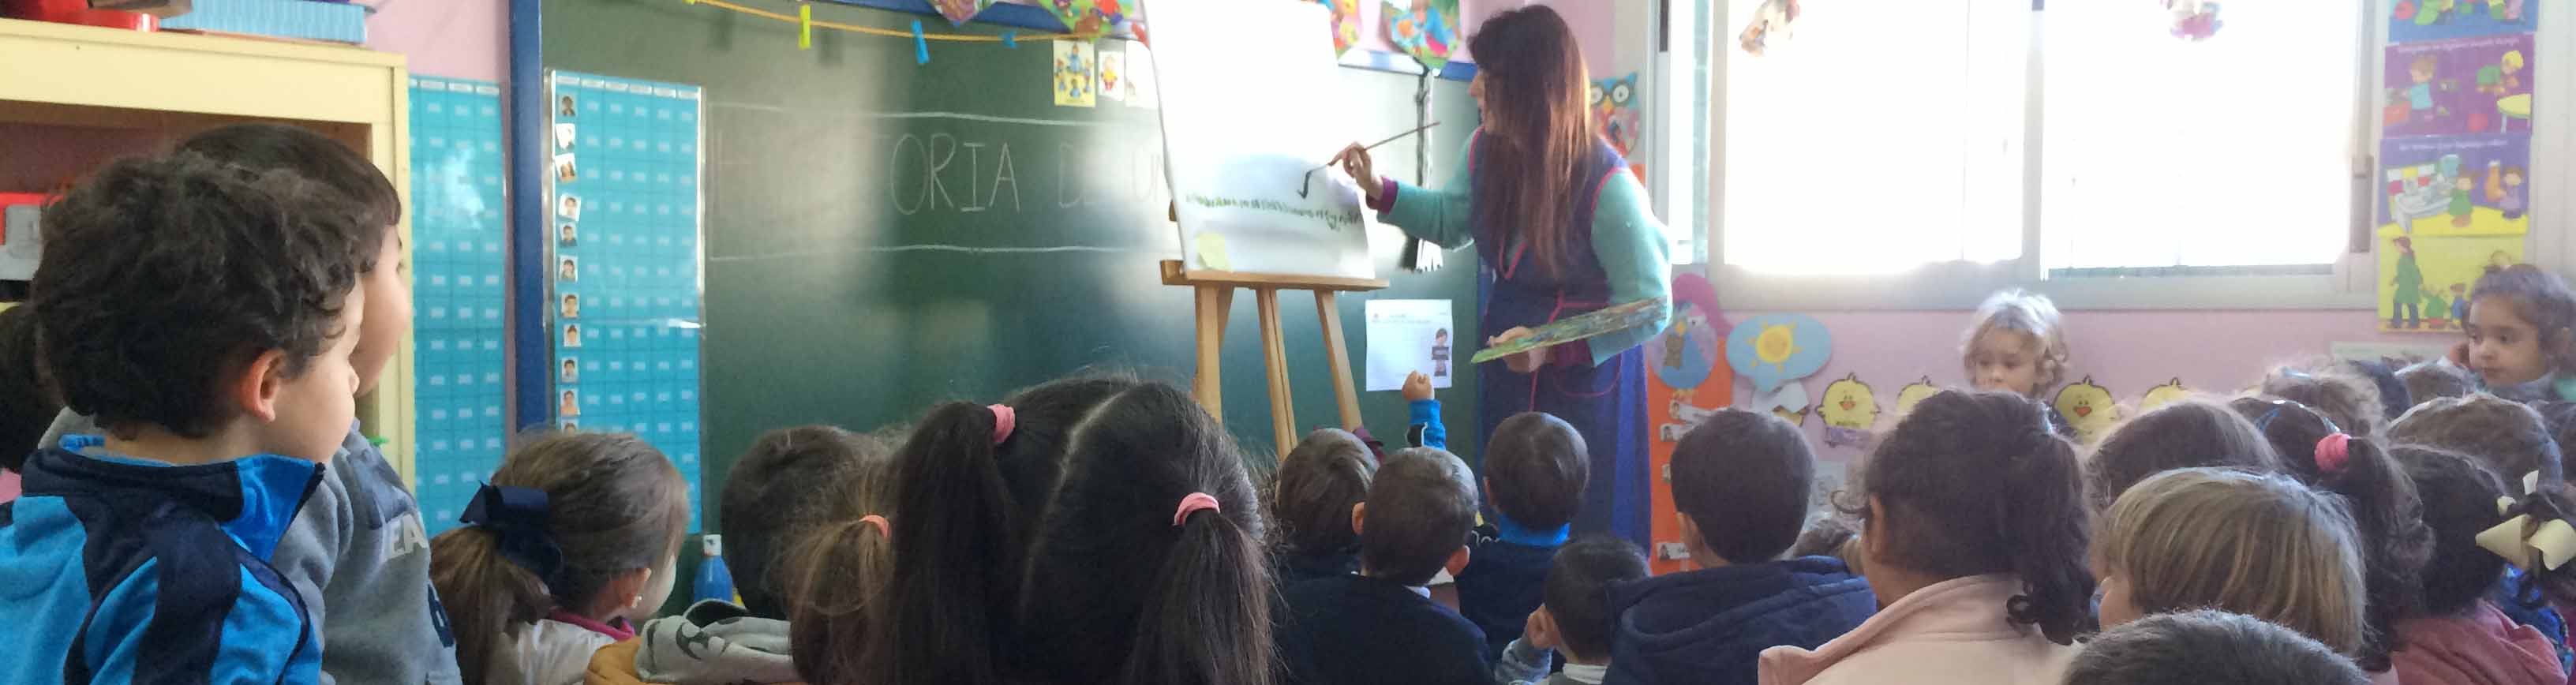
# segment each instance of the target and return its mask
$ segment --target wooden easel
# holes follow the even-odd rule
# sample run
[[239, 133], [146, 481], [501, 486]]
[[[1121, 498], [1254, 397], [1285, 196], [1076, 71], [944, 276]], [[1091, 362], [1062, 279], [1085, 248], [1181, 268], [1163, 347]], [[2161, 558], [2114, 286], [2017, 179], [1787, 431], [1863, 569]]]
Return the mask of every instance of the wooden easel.
[[1382, 290], [1390, 285], [1385, 280], [1324, 276], [1263, 274], [1205, 270], [1187, 271], [1180, 260], [1165, 260], [1160, 263], [1161, 278], [1166, 285], [1194, 287], [1196, 305], [1196, 376], [1193, 389], [1197, 400], [1209, 414], [1222, 422], [1221, 357], [1223, 341], [1236, 288], [1250, 288], [1255, 294], [1270, 391], [1272, 421], [1279, 455], [1288, 453], [1302, 436], [1296, 426], [1285, 352], [1284, 333], [1279, 319], [1278, 294], [1281, 290], [1311, 290], [1315, 296], [1342, 423], [1346, 429], [1363, 425], [1337, 304], [1337, 293]]

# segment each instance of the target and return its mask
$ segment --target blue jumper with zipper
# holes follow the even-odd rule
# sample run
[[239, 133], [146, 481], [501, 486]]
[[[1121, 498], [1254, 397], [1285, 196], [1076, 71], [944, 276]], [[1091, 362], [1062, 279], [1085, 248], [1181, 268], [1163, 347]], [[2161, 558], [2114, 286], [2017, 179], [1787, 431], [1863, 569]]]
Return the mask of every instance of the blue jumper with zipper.
[[22, 498], [0, 506], [0, 616], [0, 644], [13, 645], [14, 657], [0, 661], [0, 684], [162, 683], [314, 683], [320, 679], [318, 646], [301, 596], [267, 563], [282, 534], [322, 479], [321, 464], [268, 454], [203, 465], [170, 465], [106, 453], [97, 436], [69, 436], [59, 449], [39, 450], [24, 465]]

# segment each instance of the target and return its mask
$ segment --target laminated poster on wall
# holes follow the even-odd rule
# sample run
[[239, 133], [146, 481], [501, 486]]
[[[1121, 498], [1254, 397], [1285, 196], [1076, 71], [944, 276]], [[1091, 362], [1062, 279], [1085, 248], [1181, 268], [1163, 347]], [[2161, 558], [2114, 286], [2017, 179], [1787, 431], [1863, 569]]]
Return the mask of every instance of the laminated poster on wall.
[[2052, 405], [2073, 428], [2079, 442], [2083, 444], [2092, 444], [2118, 422], [2121, 413], [2113, 393], [2087, 376], [2076, 383], [2064, 387], [2056, 395]]
[[1641, 121], [1643, 105], [1635, 71], [1620, 77], [1594, 80], [1591, 85], [1590, 98], [1595, 122], [1602, 134], [1622, 156], [1632, 155], [1634, 150], [1643, 149], [1643, 129]]
[[2550, 3], [2546, 0], [2398, 0], [2390, 6], [2388, 40], [2393, 43], [2415, 42], [2512, 33], [2530, 33], [2535, 30], [2541, 8]]
[[510, 389], [503, 381], [508, 369], [508, 241], [502, 212], [506, 171], [500, 89], [496, 83], [413, 76], [410, 80], [410, 195], [414, 325], [413, 352], [414, 488], [427, 534], [434, 535], [457, 526], [456, 519], [478, 485], [499, 467], [512, 427], [504, 414]]
[[1051, 41], [1053, 52], [1052, 78], [1054, 103], [1059, 106], [1080, 107], [1095, 107], [1097, 82], [1095, 77], [1096, 47], [1090, 43], [1076, 40]]
[[1736, 325], [1729, 333], [1726, 353], [1729, 364], [1739, 375], [1751, 379], [1756, 395], [1767, 393], [1784, 383], [1809, 376], [1821, 370], [1830, 357], [1832, 345], [1831, 335], [1820, 321], [1804, 314], [1767, 314], [1754, 317]]
[[2516, 133], [2383, 140], [2376, 253], [2379, 263], [2377, 317], [2384, 332], [2439, 332], [2457, 331], [2469, 288], [2488, 265], [2506, 266], [2524, 261], [2524, 238], [2530, 224], [2529, 135]]
[[1387, 35], [1397, 48], [1434, 72], [1440, 71], [1452, 57], [1458, 46], [1460, 21], [1459, 0], [1386, 0], [1383, 10], [1387, 23]]
[[1371, 299], [1364, 304], [1366, 324], [1366, 391], [1399, 391], [1411, 373], [1420, 373], [1429, 377], [1435, 390], [1452, 387], [1457, 370], [1453, 357], [1457, 335], [1453, 334], [1452, 302], [1448, 300], [1391, 300]]
[[1867, 445], [1873, 436], [1880, 409], [1870, 385], [1858, 379], [1855, 373], [1827, 385], [1822, 400], [1816, 405], [1816, 411], [1826, 425], [1824, 434], [1826, 445], [1833, 447], [1857, 447]]
[[1096, 73], [1097, 81], [1096, 86], [1099, 97], [1121, 101], [1127, 99], [1130, 85], [1126, 78], [1128, 71], [1125, 51], [1112, 49], [1096, 51], [1097, 68]]
[[2386, 138], [2497, 133], [2529, 133], [2532, 129], [2534, 57], [2534, 36], [2530, 34], [2508, 34], [2441, 41], [2394, 44], [2386, 47], [2380, 115]]

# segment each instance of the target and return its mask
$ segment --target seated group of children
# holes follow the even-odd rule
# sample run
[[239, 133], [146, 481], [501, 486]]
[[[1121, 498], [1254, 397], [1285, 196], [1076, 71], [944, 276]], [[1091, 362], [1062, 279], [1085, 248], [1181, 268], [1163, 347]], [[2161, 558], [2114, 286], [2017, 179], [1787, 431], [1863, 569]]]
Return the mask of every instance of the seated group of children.
[[[2576, 536], [2558, 443], [2576, 424], [2562, 393], [2576, 301], [2554, 277], [2522, 266], [2482, 280], [2461, 362], [2390, 370], [2331, 362], [2278, 369], [2242, 399], [2179, 401], [2126, 420], [2083, 457], [2038, 395], [2065, 364], [2052, 307], [2018, 293], [1989, 304], [1968, 343], [1974, 390], [1927, 397], [1878, 440], [1825, 520], [1810, 524], [1816, 457], [1798, 428], [1766, 412], [1721, 409], [1680, 439], [1667, 474], [1691, 571], [1652, 577], [1635, 542], [1571, 531], [1589, 475], [1584, 436], [1552, 415], [1522, 414], [1486, 437], [1481, 475], [1443, 447], [1427, 385], [1413, 389], [1416, 445], [1379, 457], [1361, 437], [1333, 429], [1308, 435], [1260, 489], [1236, 440], [1179, 387], [1108, 373], [1060, 379], [991, 403], [942, 403], [907, 425], [866, 435], [818, 425], [771, 432], [736, 463], [717, 508], [742, 597], [647, 621], [671, 593], [689, 505], [685, 483], [668, 458], [633, 436], [563, 432], [522, 440], [468, 505], [460, 528], [426, 540], [414, 500], [354, 422], [354, 403], [410, 329], [392, 186], [349, 150], [295, 128], [249, 125], [208, 131], [169, 155], [116, 163], [48, 207], [45, 257], [26, 306], [0, 313], [0, 353], [35, 372], [4, 374], [8, 439], [41, 447], [0, 465], [24, 474], [24, 497], [0, 507], [0, 639], [19, 647], [0, 683], [116, 681], [532, 683], [1156, 683], [1962, 683], [2379, 682], [2565, 685], [2568, 661], [2559, 607], [2576, 600]], [[1455, 609], [1428, 586], [1454, 577]]]

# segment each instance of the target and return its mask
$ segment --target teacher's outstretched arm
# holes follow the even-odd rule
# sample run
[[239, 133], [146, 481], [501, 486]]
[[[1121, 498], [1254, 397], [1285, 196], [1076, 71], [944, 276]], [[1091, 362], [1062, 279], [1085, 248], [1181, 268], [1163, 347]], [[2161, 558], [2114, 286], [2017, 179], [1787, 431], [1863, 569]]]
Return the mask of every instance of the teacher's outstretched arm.
[[1608, 277], [1613, 304], [1656, 298], [1664, 299], [1656, 318], [1648, 324], [1582, 341], [1589, 347], [1591, 362], [1597, 365], [1645, 342], [1666, 329], [1671, 315], [1669, 242], [1662, 223], [1652, 215], [1647, 193], [1635, 176], [1625, 168], [1610, 171], [1611, 177], [1603, 181], [1594, 214], [1593, 247]]
[[1460, 154], [1447, 183], [1439, 190], [1427, 189], [1377, 175], [1370, 152], [1356, 142], [1337, 157], [1343, 168], [1363, 188], [1369, 208], [1379, 212], [1379, 219], [1402, 230], [1408, 235], [1448, 249], [1464, 247], [1473, 243], [1471, 200], [1472, 182], [1471, 169], [1474, 140], [1473, 135]]

